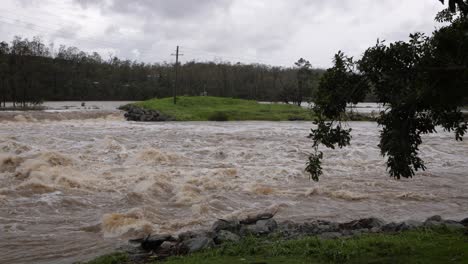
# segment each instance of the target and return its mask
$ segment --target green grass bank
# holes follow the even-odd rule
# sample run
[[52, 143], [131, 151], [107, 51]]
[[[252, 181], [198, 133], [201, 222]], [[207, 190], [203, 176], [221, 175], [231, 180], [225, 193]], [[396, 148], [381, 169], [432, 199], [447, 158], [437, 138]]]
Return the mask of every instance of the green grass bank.
[[[302, 263], [438, 263], [468, 263], [468, 237], [466, 229], [453, 230], [446, 228], [439, 228], [435, 229], [421, 229], [395, 234], [369, 234], [348, 238], [329, 240], [324, 240], [317, 237], [309, 237], [297, 240], [284, 241], [273, 239], [247, 238], [238, 244], [224, 245], [218, 248], [184, 257], [173, 257], [163, 262], [151, 262], [155, 263], [180, 264], [215, 264], [224, 263], [228, 264], [241, 263], [251, 264], [256, 263], [274, 264], [285, 263], [297, 264]], [[89, 263], [93, 264], [105, 264], [130, 263], [125, 254], [115, 254], [110, 256], [105, 256]]]
[[218, 97], [196, 97], [182, 96], [177, 98], [177, 104], [173, 105], [173, 98], [152, 99], [134, 104], [145, 109], [157, 110], [166, 115], [173, 117], [178, 121], [246, 121], [250, 120], [263, 121], [280, 121], [303, 120], [312, 120], [313, 116], [311, 111], [294, 105], [278, 104], [261, 104], [252, 100], [248, 100]]

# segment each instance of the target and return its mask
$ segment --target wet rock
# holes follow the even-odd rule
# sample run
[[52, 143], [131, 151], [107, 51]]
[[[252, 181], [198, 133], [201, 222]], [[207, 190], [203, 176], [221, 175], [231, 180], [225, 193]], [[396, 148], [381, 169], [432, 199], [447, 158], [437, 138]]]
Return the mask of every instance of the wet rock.
[[261, 229], [267, 230], [267, 232], [272, 232], [276, 230], [278, 226], [277, 222], [273, 219], [269, 219], [267, 220], [263, 220], [257, 221], [256, 226]]
[[366, 219], [355, 220], [350, 222], [339, 224], [339, 228], [342, 229], [348, 229], [352, 230], [357, 229], [366, 229], [379, 228], [383, 226], [384, 225], [384, 221], [380, 219], [376, 218], [364, 218]]
[[137, 106], [133, 105], [130, 104], [122, 107], [119, 109], [127, 111], [124, 115], [125, 117], [128, 121], [150, 122], [172, 121], [174, 119], [170, 117], [165, 115], [158, 111], [154, 110], [150, 110], [141, 108]]
[[410, 220], [409, 220], [402, 222], [407, 226], [408, 226], [409, 229], [415, 229], [420, 227], [423, 226], [423, 223], [418, 221]]
[[238, 242], [242, 239], [238, 235], [228, 231], [224, 230], [220, 230], [214, 240], [216, 244], [222, 244], [227, 242], [234, 243]]
[[409, 227], [405, 222], [400, 223], [396, 223], [392, 222], [381, 227], [380, 230], [383, 232], [388, 232], [393, 233], [405, 231], [411, 229], [410, 225]]
[[426, 221], [428, 221], [441, 222], [443, 220], [441, 216], [439, 215], [435, 215], [433, 216], [428, 218]]
[[152, 235], [154, 236], [149, 236], [141, 242], [141, 246], [144, 250], [149, 251], [158, 249], [162, 244], [166, 241], [174, 240], [171, 235]]
[[214, 240], [212, 238], [206, 237], [196, 237], [183, 241], [181, 247], [185, 252], [189, 254], [192, 253], [206, 249], [211, 248], [215, 246]]
[[268, 234], [276, 230], [278, 226], [276, 221], [273, 219], [270, 219], [266, 220], [261, 220], [257, 221], [254, 225], [246, 225], [242, 226], [241, 231], [242, 234], [264, 235]]
[[451, 229], [464, 229], [465, 227], [464, 225], [456, 221], [450, 220], [445, 220], [444, 222], [443, 220], [443, 225], [448, 228]]
[[222, 230], [231, 231], [229, 232], [238, 233], [240, 230], [240, 226], [241, 228], [240, 222], [236, 220], [227, 220], [219, 219], [212, 225], [211, 230], [214, 232], [218, 232]]
[[443, 220], [441, 216], [437, 215], [430, 217], [424, 222], [424, 226], [427, 227], [435, 227], [442, 226], [443, 224]]
[[460, 224], [461, 224], [465, 226], [468, 226], [468, 218], [466, 218], [462, 220], [461, 219]]
[[203, 237], [207, 237], [213, 239], [216, 235], [216, 233], [212, 231], [202, 230], [199, 230], [195, 231], [189, 231], [181, 233], [178, 236], [179, 240], [183, 241], [195, 238]]
[[342, 230], [342, 229], [338, 223], [331, 222], [325, 221], [317, 221], [318, 226], [317, 224], [318, 233], [329, 232], [338, 232]]
[[262, 220], [267, 220], [273, 218], [276, 212], [264, 212], [257, 214], [249, 215], [245, 218], [241, 220], [240, 219], [240, 223], [246, 225], [255, 224], [257, 221]]

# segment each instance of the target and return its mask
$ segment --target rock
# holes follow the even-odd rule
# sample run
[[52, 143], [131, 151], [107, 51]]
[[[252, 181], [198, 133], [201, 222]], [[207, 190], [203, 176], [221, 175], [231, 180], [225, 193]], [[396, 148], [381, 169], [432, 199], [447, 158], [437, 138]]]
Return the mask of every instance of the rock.
[[242, 234], [264, 235], [268, 234], [276, 230], [278, 226], [276, 221], [273, 219], [269, 219], [267, 220], [260, 220], [255, 223], [257, 224], [251, 225], [246, 225], [242, 226], [241, 231]]
[[267, 220], [273, 218], [276, 213], [277, 212], [264, 212], [262, 213], [249, 215], [240, 221], [240, 223], [246, 225], [255, 224], [257, 221], [262, 220]]
[[144, 250], [149, 251], [158, 249], [165, 241], [173, 240], [172, 236], [170, 235], [152, 235], [154, 236], [149, 236], [146, 238], [141, 242], [141, 246]]
[[450, 220], [445, 220], [443, 223], [443, 225], [449, 229], [463, 229], [466, 227], [460, 223], [456, 221]]
[[322, 239], [334, 239], [341, 238], [343, 235], [341, 233], [337, 232], [326, 232], [321, 234], [318, 236]]
[[405, 231], [411, 229], [410, 225], [409, 227], [405, 222], [400, 223], [396, 223], [392, 222], [381, 227], [380, 230], [383, 232], [389, 232], [393, 233]]
[[181, 233], [178, 236], [179, 240], [183, 241], [188, 240], [193, 238], [206, 237], [213, 239], [216, 235], [216, 233], [212, 231], [200, 230], [196, 231], [189, 231]]
[[228, 231], [224, 230], [220, 230], [214, 240], [216, 244], [222, 244], [227, 242], [231, 242], [235, 243], [240, 241], [241, 238], [238, 235]]
[[183, 241], [181, 246], [188, 254], [196, 252], [202, 250], [214, 247], [216, 245], [215, 244], [212, 238], [206, 237], [196, 237]]
[[430, 217], [424, 222], [424, 226], [427, 227], [437, 227], [443, 225], [443, 220], [441, 216], [437, 215]]
[[465, 226], [468, 226], [468, 218], [466, 218], [462, 220], [461, 219], [460, 224], [461, 224]]
[[169, 121], [172, 121], [173, 119], [159, 112], [160, 111], [144, 109], [134, 105], [131, 104], [120, 107], [119, 109], [124, 110], [127, 112], [124, 114], [125, 118], [129, 121], [151, 122]]
[[364, 219], [356, 220], [346, 223], [339, 224], [339, 228], [342, 229], [352, 229], [350, 230], [357, 229], [366, 229], [379, 228], [383, 226], [384, 225], [384, 221], [380, 219], [376, 218], [366, 218]]
[[426, 221], [442, 222], [440, 221], [442, 221], [442, 217], [439, 215], [435, 215], [433, 216], [428, 218]]
[[421, 222], [412, 220], [408, 220], [403, 222], [406, 226], [408, 226], [409, 229], [415, 229], [420, 227], [424, 224]]
[[257, 221], [256, 226], [263, 229], [268, 230], [268, 232], [272, 232], [276, 230], [278, 226], [277, 222], [273, 219], [270, 219], [266, 220], [261, 220]]
[[240, 230], [241, 225], [240, 225], [239, 221], [235, 220], [227, 220], [219, 219], [212, 225], [211, 230], [214, 232], [218, 232], [222, 230], [224, 230], [229, 231], [234, 233], [238, 233]]

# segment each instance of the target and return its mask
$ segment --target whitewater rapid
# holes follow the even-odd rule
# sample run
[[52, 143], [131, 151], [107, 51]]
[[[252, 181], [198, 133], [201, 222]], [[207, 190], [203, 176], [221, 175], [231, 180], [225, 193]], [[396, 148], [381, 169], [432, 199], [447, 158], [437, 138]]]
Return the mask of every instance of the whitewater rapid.
[[324, 174], [319, 183], [311, 182], [304, 170], [311, 143], [307, 136], [312, 124], [308, 122], [229, 122], [131, 123], [118, 118], [105, 118], [89, 120], [37, 121], [19, 118], [14, 122], [7, 121], [0, 123], [0, 263], [66, 263], [87, 259], [112, 251], [127, 239], [149, 233], [175, 233], [190, 229], [209, 226], [216, 218], [231, 217], [253, 210], [279, 210], [276, 218], [303, 221], [314, 219], [325, 219], [343, 221], [372, 216], [379, 217], [387, 221], [412, 219], [421, 220], [437, 213], [449, 219], [460, 219], [468, 216], [468, 141], [455, 142], [453, 134], [444, 132], [425, 137], [420, 153], [428, 168], [426, 172], [417, 173], [416, 178], [397, 181], [387, 176], [385, 162], [378, 149], [378, 126], [371, 122], [350, 122], [353, 138], [351, 147], [340, 150], [325, 150]]

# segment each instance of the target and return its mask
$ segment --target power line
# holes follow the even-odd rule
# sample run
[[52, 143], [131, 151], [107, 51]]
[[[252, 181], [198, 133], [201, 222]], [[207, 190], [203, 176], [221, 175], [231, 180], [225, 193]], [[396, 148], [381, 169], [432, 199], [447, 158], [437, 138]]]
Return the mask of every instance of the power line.
[[175, 76], [174, 93], [174, 104], [176, 104], [177, 100], [177, 94], [178, 76], [179, 58], [179, 56], [183, 56], [185, 54], [180, 54], [179, 51], [179, 46], [176, 47], [176, 52], [175, 54], [171, 54], [171, 56], [176, 56], [175, 71]]

